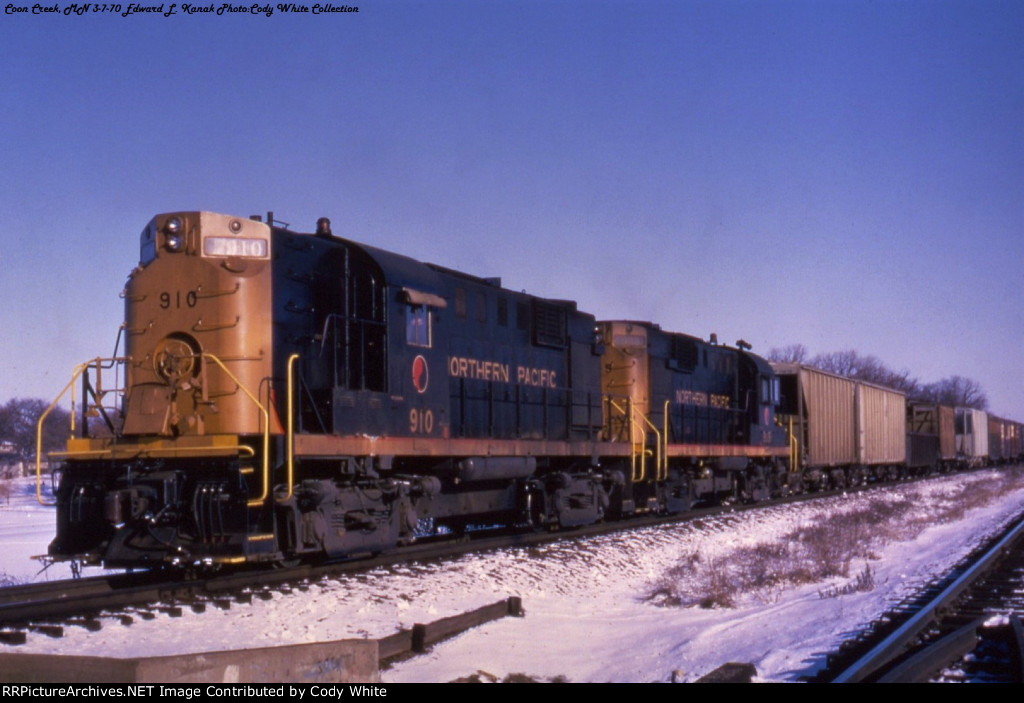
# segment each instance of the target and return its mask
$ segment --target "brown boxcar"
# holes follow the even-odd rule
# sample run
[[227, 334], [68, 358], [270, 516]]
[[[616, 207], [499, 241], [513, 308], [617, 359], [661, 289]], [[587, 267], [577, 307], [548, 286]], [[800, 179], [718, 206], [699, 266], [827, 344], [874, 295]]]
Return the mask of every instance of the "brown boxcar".
[[780, 381], [782, 399], [780, 410], [797, 443], [798, 463], [808, 474], [808, 480], [813, 483], [824, 469], [830, 470], [835, 481], [840, 479], [839, 471], [845, 472], [848, 479], [858, 469], [904, 466], [906, 462], [906, 444], [905, 393], [841, 376], [803, 365], [795, 364], [773, 364]]

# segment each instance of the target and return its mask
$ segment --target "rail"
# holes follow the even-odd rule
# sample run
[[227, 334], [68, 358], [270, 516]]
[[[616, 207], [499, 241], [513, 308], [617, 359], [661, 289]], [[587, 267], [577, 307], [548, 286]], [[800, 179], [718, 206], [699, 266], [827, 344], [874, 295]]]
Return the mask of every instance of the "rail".
[[1021, 520], [967, 570], [902, 625], [854, 663], [833, 679], [833, 683], [848, 683], [864, 681], [884, 667], [896, 657], [907, 649], [909, 643], [917, 639], [923, 631], [935, 621], [937, 614], [948, 608], [1018, 539], [1024, 534], [1024, 520]]

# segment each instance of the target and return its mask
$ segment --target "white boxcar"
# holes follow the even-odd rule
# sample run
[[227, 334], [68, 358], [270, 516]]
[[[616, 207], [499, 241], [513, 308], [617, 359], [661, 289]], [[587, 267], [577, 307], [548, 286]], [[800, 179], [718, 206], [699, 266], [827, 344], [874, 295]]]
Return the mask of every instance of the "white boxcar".
[[986, 464], [989, 454], [989, 443], [988, 414], [983, 411], [959, 406], [956, 410], [956, 444], [959, 457], [973, 466]]

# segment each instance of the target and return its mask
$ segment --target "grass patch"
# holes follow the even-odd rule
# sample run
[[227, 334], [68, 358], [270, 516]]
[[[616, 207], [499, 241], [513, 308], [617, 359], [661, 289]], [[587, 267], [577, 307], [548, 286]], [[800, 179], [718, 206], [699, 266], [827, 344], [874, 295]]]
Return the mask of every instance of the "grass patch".
[[[803, 524], [777, 539], [737, 547], [723, 554], [705, 554], [695, 550], [684, 555], [675, 566], [656, 579], [647, 596], [658, 605], [711, 608], [730, 608], [736, 606], [741, 597], [748, 596], [761, 603], [777, 602], [786, 588], [838, 578], [852, 580], [842, 586], [834, 586], [819, 592], [822, 598], [872, 590], [875, 586], [875, 576], [869, 564], [888, 543], [913, 541], [924, 530], [933, 525], [961, 520], [968, 511], [993, 503], [1008, 492], [1024, 487], [1024, 470], [1015, 468], [997, 473], [989, 472], [972, 477], [955, 486], [937, 487], [924, 485], [896, 493], [889, 492], [853, 501], [850, 506], [818, 510]], [[864, 569], [851, 576], [852, 564], [864, 562]]]
[[567, 683], [568, 679], [561, 675], [554, 677], [545, 679], [522, 673], [511, 673], [502, 678], [483, 670], [479, 670], [472, 674], [452, 680], [450, 683], [560, 683]]

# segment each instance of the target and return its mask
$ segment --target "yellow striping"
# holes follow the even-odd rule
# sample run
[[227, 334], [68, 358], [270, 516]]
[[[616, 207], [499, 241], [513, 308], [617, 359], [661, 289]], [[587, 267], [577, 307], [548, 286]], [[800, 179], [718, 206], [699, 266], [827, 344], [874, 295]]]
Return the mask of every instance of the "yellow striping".
[[238, 435], [209, 435], [207, 436], [183, 437], [172, 439], [155, 439], [129, 443], [114, 444], [108, 439], [92, 439], [72, 438], [67, 441], [66, 452], [49, 452], [48, 457], [55, 459], [114, 458], [129, 458], [158, 456], [183, 458], [196, 457], [243, 455], [252, 457], [255, 453], [251, 447], [239, 444]]

